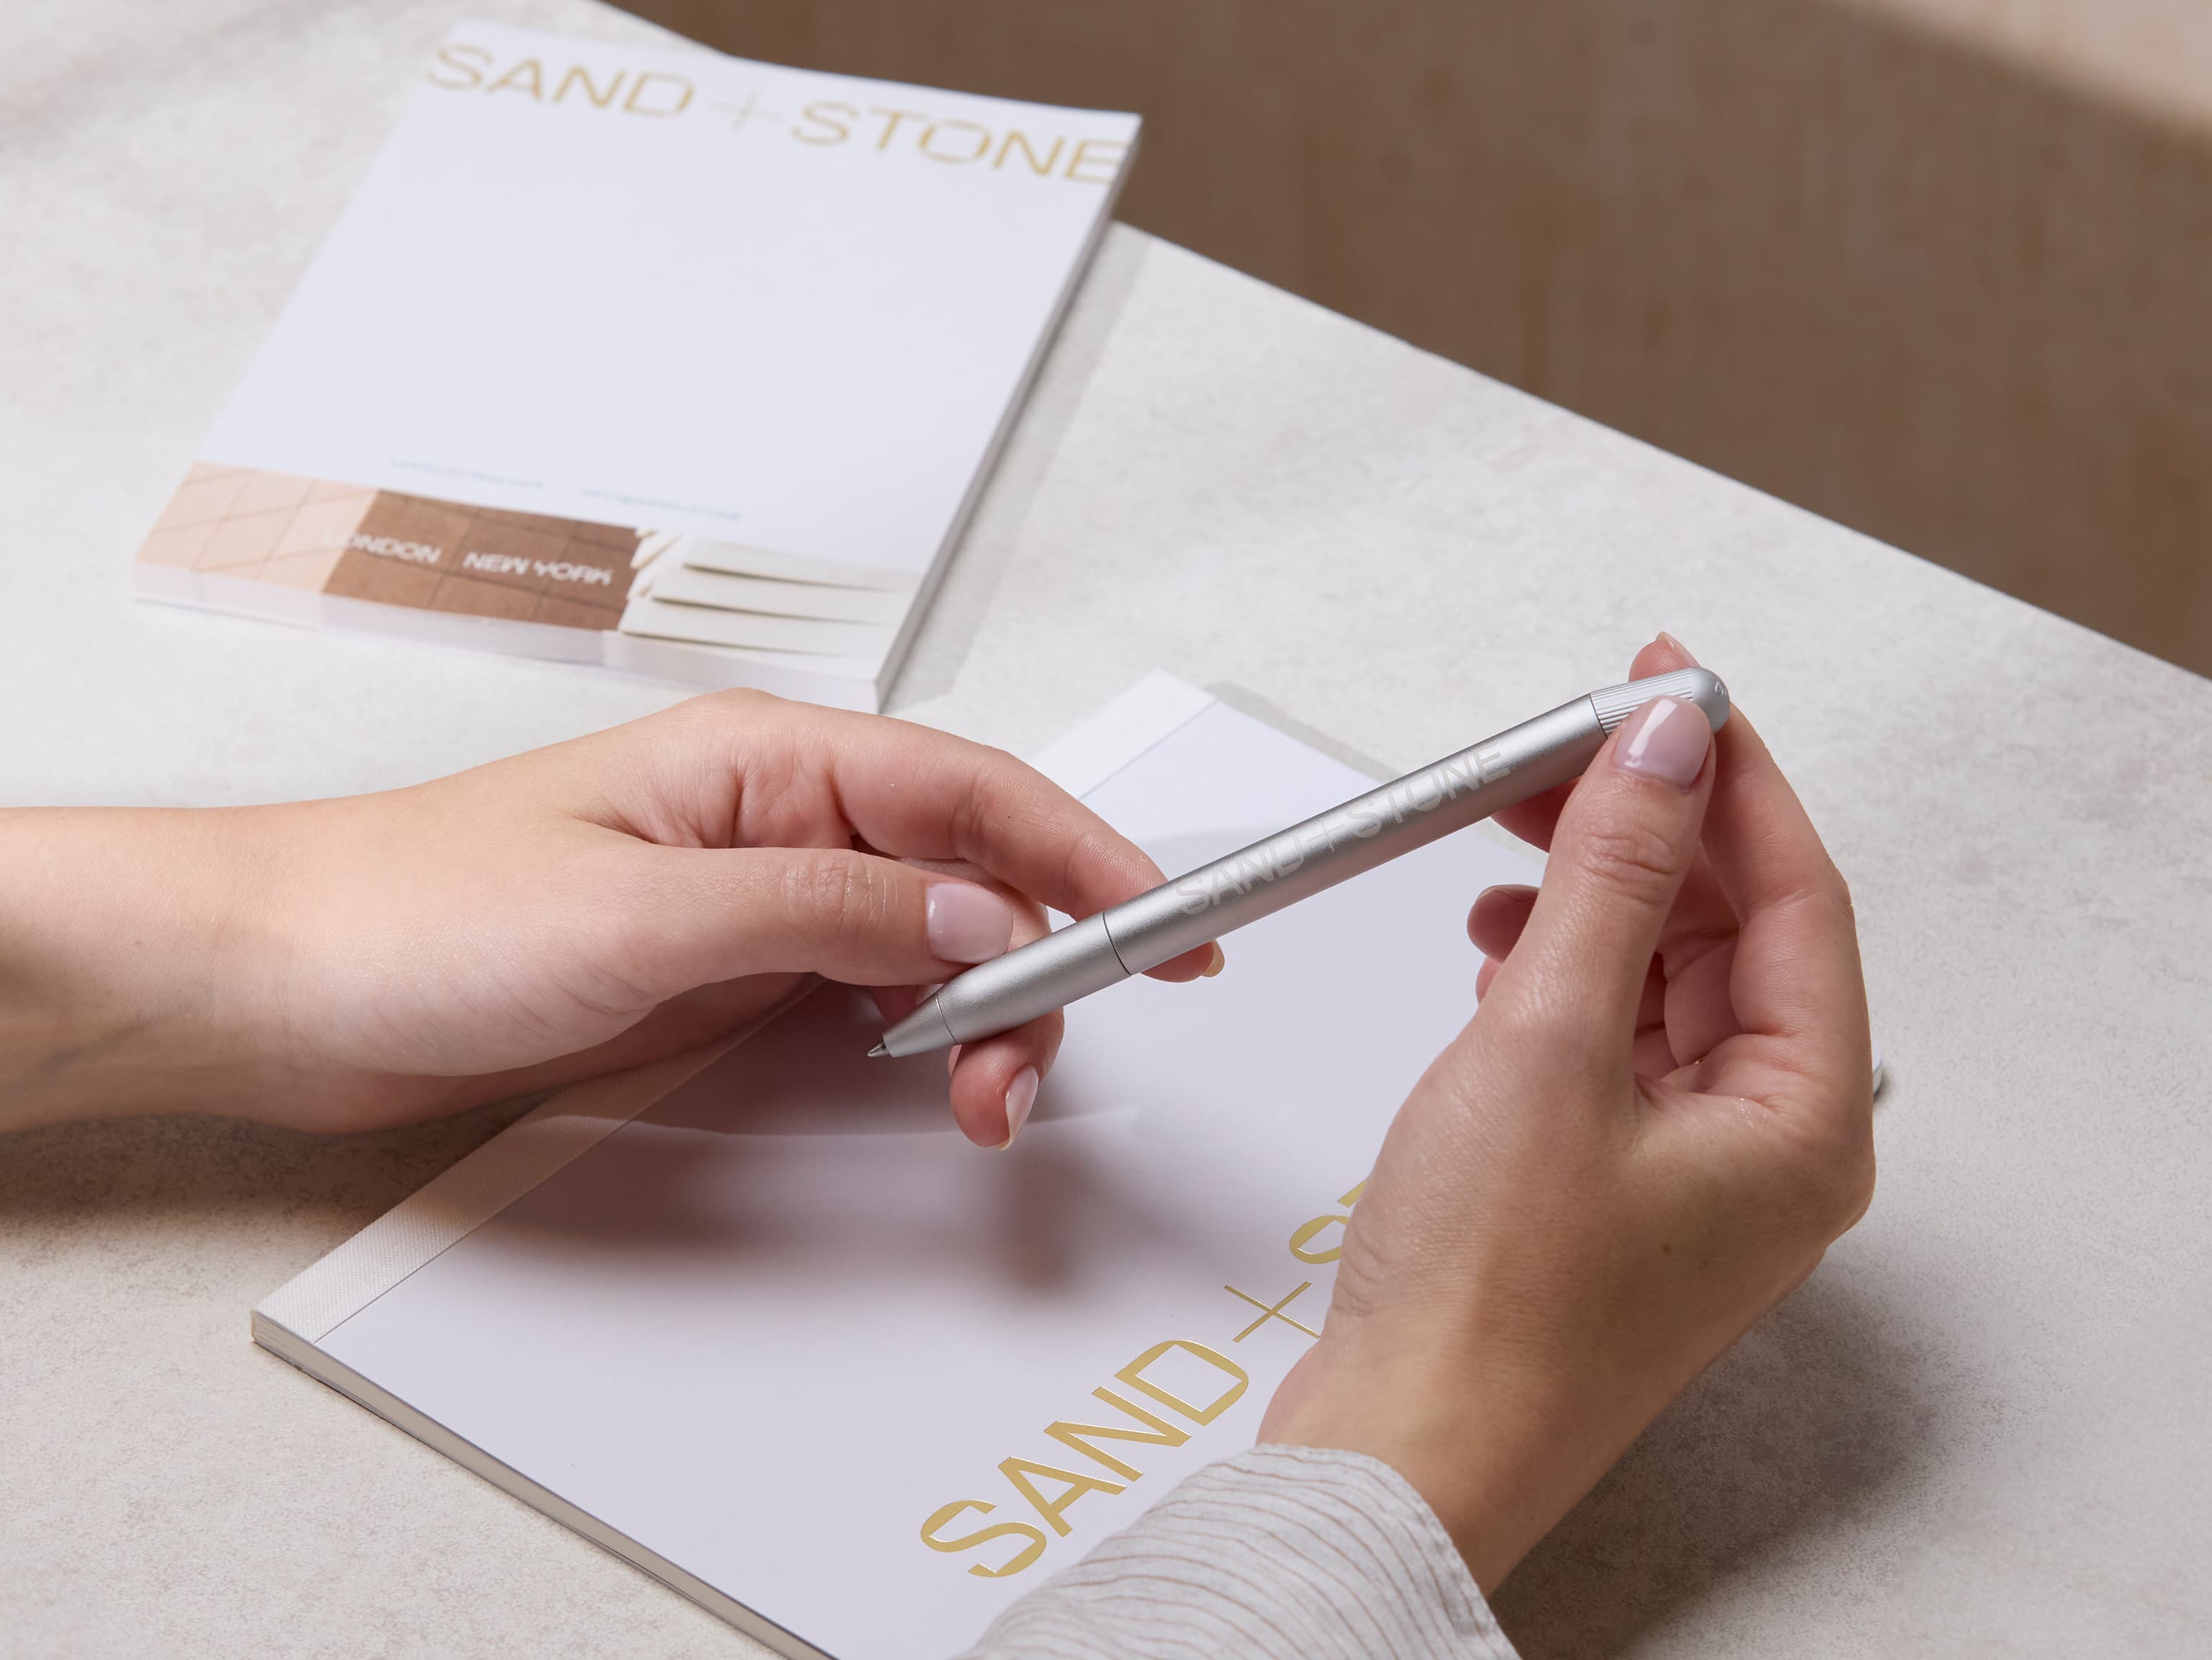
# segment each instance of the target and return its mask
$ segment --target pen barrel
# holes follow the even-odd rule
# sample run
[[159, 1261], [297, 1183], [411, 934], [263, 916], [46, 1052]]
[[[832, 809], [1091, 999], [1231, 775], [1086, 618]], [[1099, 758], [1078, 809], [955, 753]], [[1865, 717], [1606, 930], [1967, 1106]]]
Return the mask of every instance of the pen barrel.
[[1099, 915], [1121, 965], [1130, 974], [1142, 971], [1580, 775], [1603, 744], [1607, 730], [1586, 696], [1197, 869]]
[[1697, 706], [1717, 732], [1729, 715], [1728, 688], [1707, 670], [1689, 668], [1593, 692], [1173, 880], [1144, 895], [963, 972], [886, 1031], [875, 1053], [899, 1058], [1009, 1031], [1580, 775], [1615, 728], [1651, 696], [1674, 696]]
[[[1002, 956], [969, 969], [941, 988], [931, 1002], [951, 1041], [963, 1043], [1005, 1031], [1127, 978], [1131, 971], [1123, 966], [1106, 930], [1105, 914], [1100, 912]], [[894, 1055], [908, 1052], [896, 1042], [889, 1046]]]

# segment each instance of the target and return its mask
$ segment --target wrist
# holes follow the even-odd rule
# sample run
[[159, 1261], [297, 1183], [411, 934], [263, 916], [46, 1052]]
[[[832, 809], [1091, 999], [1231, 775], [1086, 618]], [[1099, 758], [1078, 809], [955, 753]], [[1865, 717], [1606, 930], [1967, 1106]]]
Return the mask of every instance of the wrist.
[[1358, 1451], [1391, 1466], [1416, 1490], [1454, 1541], [1480, 1589], [1488, 1596], [1601, 1472], [1610, 1455], [1577, 1446], [1555, 1413], [1544, 1411], [1544, 1393], [1493, 1356], [1453, 1355], [1435, 1344], [1380, 1341], [1370, 1331], [1346, 1337], [1334, 1314], [1330, 1326], [1277, 1392], [1261, 1429], [1263, 1441]]
[[255, 854], [254, 811], [211, 812], [54, 809], [0, 812], [0, 1129], [82, 1118], [174, 1110], [239, 1110], [255, 1097], [252, 1075], [274, 1055], [264, 1033], [281, 955], [261, 889], [275, 876]]

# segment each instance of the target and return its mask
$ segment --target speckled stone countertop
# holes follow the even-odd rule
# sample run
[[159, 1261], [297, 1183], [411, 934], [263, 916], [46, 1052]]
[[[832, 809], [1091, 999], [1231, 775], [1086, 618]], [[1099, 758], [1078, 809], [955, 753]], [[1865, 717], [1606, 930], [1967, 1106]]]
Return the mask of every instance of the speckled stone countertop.
[[[1109, 240], [894, 697], [899, 714], [1030, 749], [1161, 666], [1361, 754], [1408, 765], [1620, 670], [1637, 643], [1666, 627], [1723, 672], [1790, 769], [1854, 885], [1890, 1085], [1877, 1120], [1883, 1174], [1873, 1212], [1815, 1276], [1673, 1408], [1500, 1593], [1500, 1617], [1528, 1656], [2173, 1653], [2212, 1647], [2212, 684], [1130, 231]], [[0, 16], [0, 522], [1, 800], [193, 804], [276, 799], [391, 786], [648, 711], [679, 690], [565, 668], [151, 606], [131, 599], [129, 559], [448, 24], [465, 13], [644, 39], [643, 25], [576, 0], [305, 4], [302, 0], [30, 0]], [[212, 1120], [158, 1118], [37, 1132], [0, 1143], [0, 1646], [8, 1654], [733, 1655], [757, 1651], [690, 1605], [250, 1346], [246, 1308], [506, 1122], [499, 1109], [421, 1130], [328, 1142]]]

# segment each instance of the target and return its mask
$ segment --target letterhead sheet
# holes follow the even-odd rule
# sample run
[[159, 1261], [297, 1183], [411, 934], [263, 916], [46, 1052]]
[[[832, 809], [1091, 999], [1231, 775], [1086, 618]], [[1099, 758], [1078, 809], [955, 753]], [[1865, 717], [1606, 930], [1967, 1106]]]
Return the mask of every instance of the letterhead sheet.
[[[1232, 935], [1224, 974], [1187, 986], [1134, 980], [1075, 1006], [1059, 1063], [1010, 1152], [974, 1148], [948, 1122], [942, 1058], [865, 1059], [880, 1025], [866, 997], [829, 987], [607, 1138], [321, 1338], [323, 1353], [590, 1515], [839, 1660], [936, 1660], [968, 1643], [1008, 1603], [1132, 1521], [1186, 1474], [1251, 1444], [1269, 1395], [1322, 1325], [1346, 1221], [1388, 1124], [1410, 1085], [1473, 1012], [1479, 958], [1464, 936], [1466, 908], [1487, 884], [1532, 879], [1533, 861], [1478, 830], [1452, 836]], [[1217, 856], [1368, 787], [1371, 780], [1216, 702], [1089, 792], [1086, 800], [1173, 872]]]

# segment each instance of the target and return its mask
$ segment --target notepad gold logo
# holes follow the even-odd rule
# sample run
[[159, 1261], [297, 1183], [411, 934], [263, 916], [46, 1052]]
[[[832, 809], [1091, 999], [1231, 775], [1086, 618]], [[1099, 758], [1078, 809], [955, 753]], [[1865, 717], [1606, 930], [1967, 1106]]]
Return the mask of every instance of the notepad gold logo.
[[[1071, 1532], [1066, 1509], [1090, 1493], [1119, 1494], [1144, 1472], [1126, 1459], [1091, 1444], [1096, 1439], [1178, 1447], [1188, 1441], [1190, 1432], [1102, 1385], [1091, 1394], [1121, 1414], [1130, 1422], [1103, 1424], [1056, 1421], [1045, 1428], [1045, 1435], [1122, 1480], [1030, 1459], [1008, 1456], [997, 1468], [1015, 1491], [1060, 1537]], [[1211, 1424], [1244, 1395], [1249, 1385], [1249, 1372], [1214, 1348], [1188, 1340], [1171, 1339], [1154, 1345], [1115, 1373], [1113, 1379], [1200, 1427]], [[1043, 1555], [1048, 1541], [1044, 1532], [1027, 1523], [1001, 1522], [960, 1536], [946, 1537], [943, 1530], [969, 1510], [988, 1515], [997, 1508], [992, 1501], [969, 1499], [943, 1505], [923, 1523], [920, 1537], [931, 1549], [949, 1554], [969, 1550], [999, 1540], [1023, 1540], [1014, 1554], [996, 1564], [974, 1563], [967, 1572], [980, 1578], [1001, 1578], [1024, 1571]], [[1176, 1390], [1204, 1395], [1206, 1389], [1176, 1377], [1172, 1389], [1152, 1375], [1172, 1358], [1213, 1370], [1218, 1387], [1209, 1398], [1195, 1402]]]
[[1130, 148], [1122, 139], [985, 123], [927, 109], [817, 98], [784, 111], [768, 106], [757, 90], [738, 100], [720, 97], [687, 76], [667, 70], [611, 67], [530, 56], [504, 61], [489, 45], [460, 40], [441, 46], [426, 77], [428, 85], [441, 91], [653, 120], [678, 119], [738, 135], [763, 131], [816, 149], [846, 148], [1015, 176], [1101, 185], [1112, 183]]
[[[969, 1563], [968, 1574], [993, 1580], [1024, 1572], [1044, 1556], [1053, 1539], [1071, 1534], [1068, 1510], [1090, 1494], [1119, 1495], [1145, 1475], [1135, 1447], [1180, 1448], [1244, 1398], [1251, 1376], [1228, 1352], [1194, 1340], [1176, 1338], [1153, 1344], [1091, 1392], [1093, 1399], [1113, 1410], [1107, 1415], [1085, 1407], [1082, 1419], [1057, 1420], [1043, 1427], [1042, 1436], [1074, 1458], [1006, 1456], [996, 1468], [1009, 1489], [1042, 1523], [1004, 1519], [954, 1532], [969, 1515], [992, 1517], [1005, 1499], [962, 1498], [939, 1506], [921, 1524], [920, 1541], [933, 1551], [953, 1555], [998, 1547], [1005, 1553]], [[1229, 1349], [1278, 1326], [1316, 1339], [1320, 1332], [1297, 1316], [1313, 1282], [1306, 1279], [1272, 1300], [1231, 1284], [1221, 1289], [1243, 1304], [1243, 1327], [1225, 1341]], [[1332, 1264], [1340, 1255], [1342, 1232], [1366, 1185], [1363, 1181], [1340, 1196], [1342, 1209], [1306, 1219], [1289, 1235], [1288, 1253], [1301, 1264]]]
[[957, 166], [981, 165], [993, 171], [1007, 170], [1091, 184], [1110, 183], [1128, 148], [1124, 141], [1060, 135], [1035, 135], [1015, 127], [999, 131], [969, 120], [933, 118], [928, 112], [880, 106], [860, 106], [838, 100], [817, 100], [805, 105], [791, 136], [800, 142], [824, 148], [855, 143], [880, 153], [905, 149], [930, 161]]
[[447, 90], [517, 95], [541, 103], [573, 101], [580, 105], [653, 118], [678, 116], [690, 107], [698, 90], [688, 78], [664, 71], [595, 70], [583, 64], [552, 65], [535, 57], [520, 58], [501, 68], [490, 47], [471, 43], [449, 43], [441, 47], [428, 77], [430, 85]]

